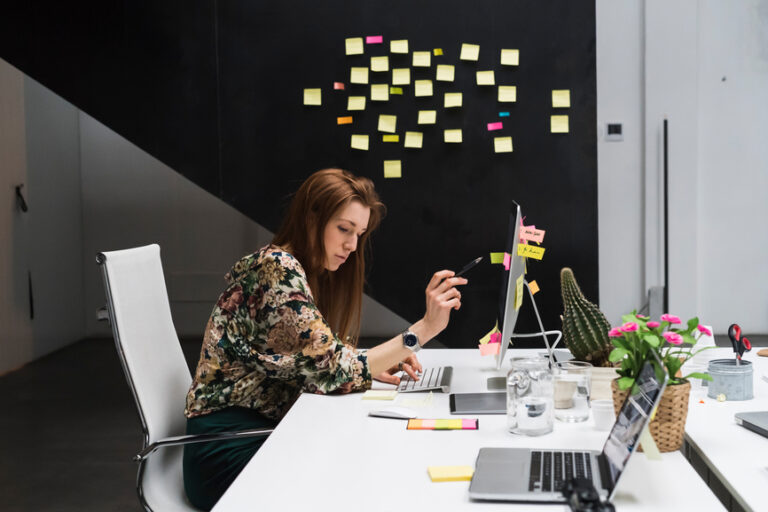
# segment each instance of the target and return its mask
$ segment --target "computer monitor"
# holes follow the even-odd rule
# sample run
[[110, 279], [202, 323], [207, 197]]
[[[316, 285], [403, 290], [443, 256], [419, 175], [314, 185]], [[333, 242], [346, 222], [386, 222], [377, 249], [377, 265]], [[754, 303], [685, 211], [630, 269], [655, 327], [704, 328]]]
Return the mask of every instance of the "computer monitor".
[[[508, 235], [505, 250], [510, 256], [510, 266], [508, 271], [504, 271], [499, 303], [499, 327], [501, 331], [501, 344], [496, 361], [497, 370], [501, 368], [505, 355], [513, 334], [518, 315], [519, 309], [515, 307], [515, 298], [517, 293], [523, 294], [523, 287], [517, 287], [518, 279], [524, 279], [525, 265], [524, 258], [517, 255], [522, 220], [521, 207], [515, 202], [515, 213], [510, 213], [508, 229]], [[522, 305], [522, 296], [518, 301]]]

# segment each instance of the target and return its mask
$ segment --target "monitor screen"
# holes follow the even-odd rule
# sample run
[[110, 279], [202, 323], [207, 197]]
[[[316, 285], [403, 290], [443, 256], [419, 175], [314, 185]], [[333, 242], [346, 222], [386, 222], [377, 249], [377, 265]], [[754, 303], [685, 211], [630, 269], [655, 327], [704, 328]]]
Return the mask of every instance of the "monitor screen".
[[[523, 278], [525, 267], [525, 262], [523, 257], [517, 255], [517, 250], [522, 219], [520, 206], [515, 203], [515, 212], [510, 214], [507, 240], [505, 251], [510, 254], [510, 267], [508, 271], [504, 271], [499, 301], [499, 328], [501, 332], [501, 344], [496, 362], [497, 370], [501, 367], [514, 330], [518, 315], [519, 309], [515, 307], [515, 300], [518, 289], [517, 283], [519, 279]], [[518, 302], [522, 305], [522, 296]]]

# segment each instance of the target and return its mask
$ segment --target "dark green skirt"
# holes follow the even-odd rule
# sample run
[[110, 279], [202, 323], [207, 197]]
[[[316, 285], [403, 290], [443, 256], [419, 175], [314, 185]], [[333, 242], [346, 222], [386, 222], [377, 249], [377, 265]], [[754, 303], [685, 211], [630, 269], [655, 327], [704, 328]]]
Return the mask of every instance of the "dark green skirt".
[[[186, 493], [193, 506], [205, 510], [210, 510], [264, 442], [266, 438], [243, 438], [232, 440], [190, 444], [184, 446], [183, 469], [184, 482]], [[275, 422], [264, 417], [254, 410], [237, 407], [231, 407], [202, 416], [187, 419], [187, 434], [215, 433], [260, 428], [274, 428]]]

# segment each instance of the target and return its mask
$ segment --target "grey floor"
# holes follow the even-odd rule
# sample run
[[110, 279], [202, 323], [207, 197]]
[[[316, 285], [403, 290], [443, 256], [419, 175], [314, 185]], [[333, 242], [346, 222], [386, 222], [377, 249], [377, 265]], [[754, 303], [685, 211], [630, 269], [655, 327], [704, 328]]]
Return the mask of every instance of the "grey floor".
[[[76, 343], [0, 377], [0, 394], [2, 401], [0, 416], [0, 511], [140, 511], [135, 492], [135, 465], [130, 458], [141, 448], [141, 426], [128, 388], [125, 382], [111, 339], [89, 339]], [[189, 363], [196, 361], [200, 340], [183, 340], [182, 346]], [[768, 346], [768, 336], [756, 336], [751, 339], [756, 346]], [[728, 338], [718, 336], [717, 345], [725, 345]], [[370, 346], [373, 340], [364, 340], [360, 346]]]

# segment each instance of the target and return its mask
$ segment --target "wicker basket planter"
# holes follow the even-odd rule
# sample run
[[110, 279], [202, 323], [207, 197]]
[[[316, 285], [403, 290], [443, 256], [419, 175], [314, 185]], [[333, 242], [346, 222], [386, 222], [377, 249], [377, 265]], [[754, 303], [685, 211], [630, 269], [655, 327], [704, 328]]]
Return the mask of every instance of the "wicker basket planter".
[[[655, 416], [650, 423], [650, 432], [661, 453], [679, 450], [682, 446], [688, 409], [688, 402], [691, 388], [690, 381], [676, 385], [668, 385], [663, 394]], [[612, 380], [611, 385], [615, 414], [617, 415], [630, 390], [618, 390], [617, 380]]]

